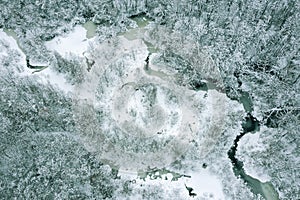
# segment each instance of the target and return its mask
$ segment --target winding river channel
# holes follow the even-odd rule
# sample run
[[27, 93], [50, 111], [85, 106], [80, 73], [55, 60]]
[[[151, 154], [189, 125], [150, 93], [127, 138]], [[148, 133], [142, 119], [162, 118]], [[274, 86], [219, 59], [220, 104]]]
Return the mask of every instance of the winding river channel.
[[253, 110], [253, 106], [250, 97], [249, 93], [240, 91], [241, 96], [240, 101], [243, 105], [245, 112], [248, 113], [244, 120], [243, 125], [242, 123], [243, 130], [236, 138], [233, 145], [229, 151], [228, 152], [228, 156], [232, 163], [233, 167], [234, 174], [239, 178], [240, 177], [247, 185], [253, 193], [257, 195], [259, 194], [267, 200], [279, 200], [279, 196], [273, 185], [269, 182], [262, 182], [258, 179], [254, 178], [247, 174], [246, 173], [243, 167], [243, 162], [239, 161], [236, 157], [236, 153], [238, 145], [238, 143], [243, 136], [247, 134], [253, 134], [260, 129], [260, 122], [254, 117], [250, 114]]

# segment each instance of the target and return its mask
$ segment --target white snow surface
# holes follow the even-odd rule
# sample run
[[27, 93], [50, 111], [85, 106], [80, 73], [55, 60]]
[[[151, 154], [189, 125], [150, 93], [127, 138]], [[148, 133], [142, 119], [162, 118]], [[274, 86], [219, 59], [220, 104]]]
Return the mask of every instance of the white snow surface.
[[68, 82], [63, 74], [58, 73], [53, 70], [52, 69], [48, 67], [40, 72], [36, 73], [36, 76], [38, 76], [41, 78], [41, 82], [44, 84], [51, 84], [56, 87], [65, 92], [66, 93], [73, 92], [74, 90], [74, 86], [69, 83]]
[[87, 30], [81, 26], [77, 25], [79, 26], [75, 26], [73, 31], [63, 36], [57, 37], [52, 40], [45, 43], [46, 47], [50, 50], [56, 51], [63, 56], [65, 56], [71, 53], [75, 54], [82, 57], [84, 52], [88, 49], [89, 42], [94, 39], [87, 39], [86, 36]]
[[224, 196], [222, 184], [220, 180], [214, 175], [209, 172], [210, 171], [203, 169], [198, 170], [200, 171], [193, 172], [189, 175], [191, 175], [191, 179], [187, 179], [186, 181], [186, 185], [193, 188], [195, 193], [200, 196], [206, 197], [210, 197], [210, 199], [214, 199], [218, 200], [225, 199]]
[[[197, 195], [193, 198], [199, 199], [220, 200], [225, 200], [225, 196], [223, 192], [222, 182], [214, 175], [210, 173], [208, 169], [198, 169], [185, 174], [192, 176], [190, 177], [192, 178], [184, 177], [179, 178], [177, 181], [172, 181], [172, 175], [170, 174], [163, 175], [162, 178], [157, 178], [159, 179], [151, 180], [148, 176], [145, 180], [139, 179], [137, 173], [132, 172], [132, 173], [124, 171], [119, 171], [119, 176], [124, 179], [128, 180], [134, 180], [137, 182], [134, 185], [135, 192], [143, 189], [144, 188], [152, 188], [157, 187], [161, 188], [164, 192], [165, 196], [163, 199], [194, 199], [190, 196], [186, 187], [186, 186], [194, 189], [191, 191]], [[142, 195], [138, 192], [129, 198], [131, 199], [142, 199]], [[175, 191], [178, 192], [175, 198], [170, 197]]]

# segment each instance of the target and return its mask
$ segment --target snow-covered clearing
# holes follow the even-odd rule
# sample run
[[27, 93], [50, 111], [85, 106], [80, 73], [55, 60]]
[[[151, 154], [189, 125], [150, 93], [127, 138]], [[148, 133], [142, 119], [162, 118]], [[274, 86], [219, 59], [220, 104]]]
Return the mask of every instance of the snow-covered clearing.
[[[225, 200], [225, 198], [221, 181], [214, 175], [209, 172], [208, 169], [199, 169], [186, 174], [192, 177], [181, 177], [176, 181], [172, 181], [172, 175], [170, 174], [163, 175], [162, 178], [158, 178], [153, 180], [148, 177], [144, 180], [140, 179], [137, 174], [137, 173], [122, 171], [119, 172], [119, 176], [127, 180], [134, 180], [135, 182], [133, 185], [136, 191], [142, 190], [144, 188], [149, 188], [151, 191], [151, 188], [159, 187], [163, 190], [166, 197], [169, 195], [170, 199], [176, 190], [177, 195], [174, 199], [194, 199], [190, 195], [186, 187], [193, 188], [192, 193], [196, 194], [195, 198], [199, 199], [203, 198], [213, 200]], [[130, 199], [142, 199], [141, 194], [137, 193]]]
[[70, 53], [72, 53], [82, 57], [84, 53], [88, 48], [89, 42], [93, 40], [94, 39], [87, 39], [86, 34], [87, 36], [87, 30], [81, 26], [75, 26], [73, 31], [65, 35], [57, 37], [52, 40], [45, 43], [46, 46], [49, 50], [56, 51], [63, 56], [67, 56]]

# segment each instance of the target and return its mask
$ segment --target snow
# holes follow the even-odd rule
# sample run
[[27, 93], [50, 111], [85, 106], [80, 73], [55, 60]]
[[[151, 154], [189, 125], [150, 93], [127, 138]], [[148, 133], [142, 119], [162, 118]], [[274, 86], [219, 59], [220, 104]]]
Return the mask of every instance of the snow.
[[[10, 48], [15, 49], [19, 49], [19, 48], [16, 41], [15, 40], [12, 36], [7, 35], [7, 33], [5, 33], [3, 29], [0, 29], [0, 39], [3, 40], [7, 41], [9, 44]], [[1, 48], [0, 50], [2, 51], [0, 53], [3, 55], [7, 55], [7, 53], [8, 52], [4, 51], [5, 50]]]
[[[60, 37], [53, 40], [46, 44], [49, 49], [57, 51], [64, 56], [73, 53], [79, 56], [87, 56], [89, 60], [94, 60], [95, 64], [92, 68], [90, 72], [86, 72], [86, 79], [81, 85], [76, 85], [75, 92], [79, 100], [87, 99], [84, 101], [96, 108], [105, 107], [111, 115], [106, 119], [102, 119], [108, 121], [112, 118], [119, 126], [123, 120], [128, 120], [128, 108], [133, 108], [139, 111], [141, 116], [146, 116], [145, 110], [139, 102], [141, 94], [135, 93], [135, 88], [131, 91], [135, 95], [131, 96], [129, 90], [123, 97], [121, 89], [137, 84], [148, 83], [153, 83], [158, 87], [157, 98], [157, 104], [164, 109], [164, 115], [172, 113], [168, 110], [178, 110], [178, 124], [172, 127], [168, 126], [166, 118], [162, 120], [163, 128], [167, 127], [171, 135], [181, 139], [189, 140], [193, 138], [194, 134], [198, 134], [200, 142], [201, 152], [204, 156], [211, 151], [222, 132], [226, 113], [222, 112], [228, 99], [225, 94], [222, 94], [215, 90], [210, 90], [206, 93], [207, 97], [203, 97], [205, 92], [186, 91], [186, 88], [174, 84], [173, 77], [169, 70], [164, 70], [163, 66], [156, 66], [150, 61], [148, 72], [144, 70], [145, 60], [149, 53], [145, 44], [141, 39], [134, 39], [130, 40], [123, 36], [116, 37], [116, 41], [112, 40], [105, 41], [100, 44], [94, 41], [89, 42], [86, 38], [86, 31], [81, 27], [75, 27], [74, 32], [68, 34], [64, 37]], [[133, 154], [126, 155], [126, 152], [116, 152], [117, 148], [104, 148], [103, 139], [106, 136], [100, 135], [92, 138], [83, 139], [88, 150], [97, 151], [100, 159], [106, 159], [124, 169], [119, 171], [119, 174], [123, 179], [136, 181], [135, 188], [138, 192], [141, 188], [156, 186], [165, 190], [167, 200], [168, 195], [175, 190], [179, 192], [179, 199], [191, 199], [185, 186], [193, 188], [198, 197], [206, 199], [225, 199], [222, 184], [216, 175], [212, 174], [208, 169], [200, 169], [185, 173], [192, 178], [183, 177], [176, 181], [172, 181], [170, 173], [161, 179], [151, 180], [148, 178], [144, 181], [138, 178], [137, 170], [151, 164], [167, 166], [173, 161], [169, 159], [161, 153], [151, 160], [153, 154], [138, 155], [131, 157]], [[164, 88], [169, 88], [179, 99], [179, 104], [171, 105], [167, 104]], [[64, 78], [53, 79], [54, 76], [50, 69], [46, 72], [47, 79], [58, 85], [64, 85]], [[105, 83], [103, 94], [97, 94], [97, 88], [99, 85], [99, 81], [104, 81], [103, 75], [106, 70], [105, 78], [112, 79]], [[121, 78], [117, 76], [115, 68], [127, 74]], [[136, 127], [142, 127], [146, 126], [140, 120], [134, 121]], [[104, 122], [108, 125], [100, 127], [102, 130], [111, 129], [110, 122]], [[119, 66], [110, 65], [121, 61], [125, 69], [118, 68]], [[141, 199], [140, 194], [134, 194], [131, 199]], [[68, 91], [72, 91], [73, 87], [63, 86]], [[151, 131], [161, 127], [150, 127]], [[179, 133], [190, 133], [184, 137]], [[147, 164], [140, 164], [141, 160]], [[166, 154], [173, 153], [165, 151]], [[195, 133], [200, 129], [200, 133]], [[200, 114], [196, 114], [201, 110]], [[197, 127], [201, 124], [201, 128]], [[170, 157], [173, 155], [166, 155]]]
[[[228, 99], [226, 95], [214, 90], [210, 90], [207, 92], [190, 90], [185, 87], [177, 85], [173, 75], [169, 75], [164, 65], [158, 66], [150, 62], [149, 69], [145, 71], [145, 60], [149, 54], [148, 48], [142, 39], [129, 40], [123, 36], [109, 39], [101, 43], [91, 42], [91, 46], [85, 54], [89, 60], [95, 61], [95, 63], [89, 72], [85, 73], [86, 79], [82, 84], [76, 85], [75, 91], [75, 95], [82, 104], [88, 103], [96, 110], [100, 110], [105, 113], [102, 119], [102, 124], [97, 127], [103, 134], [96, 135], [92, 140], [88, 133], [83, 133], [84, 142], [86, 147], [92, 151], [97, 151], [99, 158], [109, 160], [117, 166], [130, 170], [144, 169], [150, 166], [162, 167], [167, 166], [183, 153], [188, 147], [189, 142], [198, 137], [201, 155], [203, 157], [209, 153], [213, 149], [216, 142], [221, 135], [224, 128], [224, 122], [227, 115], [223, 112]], [[159, 150], [159, 152], [152, 152], [145, 155], [139, 152], [125, 152], [120, 150], [124, 148], [114, 143], [117, 147], [104, 148], [103, 138], [110, 140], [113, 135], [105, 135], [105, 133], [112, 133], [114, 129], [121, 130], [117, 133], [119, 138], [127, 138], [132, 137], [139, 138], [147, 138], [154, 137], [162, 142], [161, 147], [165, 150]], [[156, 88], [156, 93], [155, 102], [151, 108], [144, 103], [144, 98], [149, 98], [146, 94], [136, 89], [136, 86], [150, 87], [149, 84]], [[163, 146], [163, 141], [171, 139], [167, 146]], [[173, 95], [176, 101], [169, 100]], [[154, 117], [150, 117], [150, 112], [154, 113]], [[131, 111], [137, 114], [130, 114]], [[153, 73], [147, 73], [152, 70]], [[131, 145], [135, 147], [136, 143]], [[156, 134], [160, 132], [164, 134]]]
[[[74, 87], [68, 83], [64, 76], [61, 74], [57, 73], [49, 67], [46, 68], [39, 72], [34, 72], [35, 70], [27, 68], [26, 57], [25, 55], [19, 47], [16, 40], [11, 36], [8, 36], [1, 28], [0, 31], [0, 36], [1, 40], [5, 40], [8, 44], [10, 49], [13, 49], [18, 51], [21, 56], [20, 60], [19, 58], [19, 62], [20, 66], [22, 66], [23, 70], [22, 72], [18, 72], [16, 67], [14, 70], [16, 74], [22, 77], [29, 76], [36, 78], [36, 80], [43, 84], [51, 84], [55, 86], [66, 93], [74, 91]], [[36, 63], [30, 62], [31, 65], [47, 66], [49, 64], [47, 63]], [[7, 54], [7, 50], [0, 52], [0, 59], [1, 57], [2, 56], [8, 56]]]
[[[80, 100], [85, 99], [97, 109], [105, 110], [108, 115], [103, 117], [103, 124], [114, 124], [110, 126], [104, 126], [98, 127], [106, 132], [113, 128], [117, 127], [122, 130], [122, 134], [138, 137], [158, 137], [163, 139], [170, 138], [177, 141], [175, 151], [170, 147], [158, 157], [153, 154], [129, 156], [121, 152], [99, 151], [102, 156], [107, 156], [107, 159], [113, 159], [115, 163], [129, 169], [143, 168], [148, 167], [148, 165], [161, 167], [170, 163], [178, 156], [177, 150], [181, 153], [186, 148], [186, 144], [193, 138], [193, 132], [197, 131], [199, 125], [197, 115], [191, 105], [200, 103], [193, 100], [194, 91], [183, 91], [187, 89], [179, 86], [178, 86], [168, 79], [165, 80], [160, 77], [149, 75], [144, 70], [145, 60], [149, 53], [147, 47], [141, 39], [137, 39], [131, 41], [120, 35], [116, 40], [116, 46], [111, 45], [114, 41], [104, 42], [100, 44], [94, 43], [94, 47], [86, 53], [92, 60], [95, 60], [95, 64], [89, 73], [86, 73], [86, 81], [81, 84], [76, 86], [76, 96]], [[156, 95], [155, 102], [152, 107], [140, 102], [150, 97], [140, 91], [136, 90], [135, 86], [152, 87], [151, 84], [156, 88]], [[103, 88], [101, 94], [97, 94], [97, 87], [99, 87], [99, 82], [103, 82]], [[131, 110], [137, 112], [136, 116], [129, 115]], [[169, 99], [172, 95], [176, 100], [172, 103]], [[124, 76], [117, 76], [116, 73], [122, 73]], [[164, 132], [158, 136], [157, 132]], [[104, 54], [109, 52], [109, 57]], [[155, 113], [152, 118], [151, 112]], [[120, 154], [124, 157], [115, 156]], [[134, 132], [132, 129], [139, 130]], [[100, 145], [101, 141], [100, 142], [95, 145]], [[97, 52], [104, 52], [100, 54]]]
[[[144, 69], [144, 61], [148, 55], [147, 47], [141, 39], [129, 40], [122, 36], [118, 36], [118, 49], [113, 49], [110, 43], [103, 43], [88, 52], [89, 42], [96, 44], [86, 38], [86, 30], [80, 26], [76, 26], [73, 32], [61, 37], [56, 38], [46, 43], [47, 48], [51, 50], [56, 51], [64, 57], [71, 53], [81, 56], [88, 56], [96, 62], [90, 73], [86, 73], [87, 79], [83, 84], [75, 86], [76, 88], [68, 83], [63, 75], [56, 72], [49, 67], [41, 71], [34, 74], [28, 73], [27, 75], [39, 77], [39, 81], [45, 84], [49, 83], [57, 87], [66, 93], [73, 92], [77, 92], [79, 99], [84, 98], [88, 99], [90, 103], [96, 105], [100, 103], [106, 104], [112, 111], [114, 117], [119, 123], [123, 119], [128, 119], [124, 112], [114, 110], [110, 101], [118, 99], [115, 95], [121, 91], [113, 84], [106, 88], [108, 96], [104, 97], [103, 102], [97, 102], [95, 97], [98, 84], [103, 71], [112, 63], [122, 59], [128, 76], [121, 81], [123, 83], [138, 83], [142, 80], [146, 83], [150, 81], [158, 86], [157, 99], [157, 104], [163, 108], [165, 115], [171, 116], [172, 111], [178, 112], [178, 123], [172, 126], [167, 119], [162, 120], [163, 128], [168, 129], [168, 134], [179, 138], [183, 137], [180, 133], [192, 132], [189, 136], [185, 135], [185, 140], [192, 139], [194, 133], [198, 130], [201, 123], [206, 124], [208, 120], [215, 124], [219, 124], [220, 129], [225, 117], [220, 110], [224, 110], [224, 104], [226, 96], [214, 90], [209, 90], [207, 94], [207, 98], [203, 100], [204, 92], [185, 91], [185, 88], [172, 84], [172, 76], [161, 66], [156, 66], [150, 62], [149, 74]], [[193, 192], [197, 194], [197, 197], [202, 197], [206, 199], [224, 199], [223, 187], [219, 179], [207, 169], [199, 169], [185, 173], [192, 178], [185, 177], [179, 178], [178, 181], [172, 181], [172, 175], [168, 174], [161, 179], [151, 180], [148, 178], [144, 181], [138, 178], [138, 174], [134, 170], [130, 172], [125, 170], [119, 172], [119, 175], [124, 179], [136, 180], [136, 189], [147, 186], [158, 186], [166, 191], [166, 195], [171, 193], [175, 190], [179, 192], [181, 199], [191, 199], [185, 186], [193, 188]], [[169, 88], [179, 99], [179, 104], [169, 104], [166, 99], [165, 88]], [[141, 116], [146, 116], [141, 106], [137, 101], [142, 97], [136, 96], [135, 101], [128, 101], [127, 108], [135, 108], [141, 112]], [[204, 119], [199, 121], [199, 115], [195, 113], [193, 106], [200, 104], [206, 104], [200, 115]], [[213, 147], [213, 143], [203, 140], [203, 152], [207, 153]], [[217, 138], [221, 131], [219, 130], [214, 130], [206, 137]], [[16, 42], [12, 37], [11, 39], [15, 48], [19, 48]], [[134, 121], [139, 126], [144, 127], [142, 121]], [[139, 199], [139, 195], [137, 194], [131, 199]], [[121, 158], [121, 163], [126, 161], [126, 155], [125, 158]], [[169, 161], [164, 160], [164, 164], [168, 165]], [[105, 57], [105, 52], [108, 52], [109, 57]], [[151, 127], [152, 132], [157, 127]], [[24, 54], [24, 66], [26, 64]], [[38, 63], [30, 63], [35, 66]], [[99, 52], [104, 52], [100, 56]], [[37, 65], [45, 65], [43, 63]], [[167, 195], [165, 199], [169, 199]], [[128, 167], [128, 164], [123, 163]]]
[[[0, 51], [0, 60], [2, 56], [8, 56], [8, 50], [10, 49], [15, 50], [20, 54], [20, 58], [18, 64], [21, 64], [19, 65], [23, 66], [23, 72], [19, 75], [30, 74], [33, 70], [28, 69], [26, 66], [26, 57], [25, 55], [19, 47], [16, 40], [11, 36], [10, 36], [6, 33], [5, 33], [3, 29], [0, 29], [0, 40], [2, 40], [8, 43], [9, 49], [5, 49], [3, 49], [3, 52], [1, 47]], [[16, 68], [14, 69], [16, 73], [19, 73]]]
[[138, 173], [135, 171], [130, 171], [122, 169], [119, 169], [118, 171], [118, 175], [122, 177], [121, 178], [128, 180], [128, 179], [130, 180], [134, 180], [138, 178]]
[[[172, 174], [166, 174], [161, 176], [163, 177], [152, 180], [148, 177], [144, 180], [138, 178], [137, 173], [132, 172], [120, 171], [118, 175], [123, 179], [128, 180], [134, 180], [137, 182], [133, 185], [136, 192], [141, 188], [144, 188], [157, 186], [164, 190], [165, 197], [162, 199], [170, 199], [169, 194], [174, 191], [178, 191], [180, 196], [177, 196], [178, 199], [190, 199], [193, 197], [190, 197], [186, 186], [192, 188], [193, 188], [193, 193], [196, 193], [196, 199], [201, 197], [205, 199], [216, 200], [224, 200], [225, 198], [221, 181], [207, 169], [199, 169], [186, 174], [191, 176], [191, 178], [185, 177], [180, 178], [176, 181], [172, 181]], [[135, 199], [139, 195], [134, 195], [129, 199]]]
[[46, 67], [49, 66], [49, 63], [41, 62], [34, 61], [30, 60], [29, 63], [30, 65], [35, 66], [42, 66]]
[[253, 134], [248, 133], [242, 137], [238, 144], [237, 157], [240, 160], [244, 163], [244, 169], [246, 174], [261, 181], [262, 182], [266, 182], [271, 180], [270, 176], [262, 169], [255, 167], [257, 166], [256, 162], [259, 162], [254, 158], [250, 155], [254, 152], [263, 152], [266, 148], [266, 147], [263, 141], [260, 137], [261, 131], [263, 131], [265, 127], [261, 127], [261, 130]]
[[[143, 41], [139, 40], [129, 42], [123, 37], [118, 37], [118, 47], [116, 50], [113, 46], [111, 41], [104, 42], [100, 44], [95, 42], [91, 42], [91, 47], [85, 55], [90, 59], [95, 61], [95, 64], [91, 70], [90, 73], [86, 73], [85, 76], [87, 77], [85, 82], [77, 86], [77, 95], [79, 99], [86, 99], [91, 102], [95, 103], [95, 98], [96, 90], [98, 85], [99, 79], [103, 72], [108, 66], [124, 56], [124, 54], [129, 54], [130, 51], [134, 52], [140, 52], [135, 54], [135, 59], [131, 58], [124, 60], [126, 66], [130, 71], [130, 67], [137, 65], [143, 65], [143, 60], [146, 55], [147, 57], [146, 46], [141, 45]], [[129, 77], [133, 76], [132, 70], [128, 75]]]
[[54, 86], [55, 86], [66, 93], [66, 94], [74, 91], [74, 86], [72, 85], [66, 80], [64, 75], [56, 72], [50, 68], [49, 67], [39, 72], [35, 75], [38, 76], [41, 78], [41, 82], [45, 84], [49, 84], [48, 83]]
[[186, 184], [188, 187], [192, 187], [197, 195], [206, 197], [208, 196], [213, 197], [210, 199], [216, 199], [220, 200], [225, 199], [224, 196], [223, 189], [221, 181], [207, 170], [203, 169], [200, 170], [195, 172], [191, 172], [191, 179], [186, 179]]
[[75, 54], [82, 57], [84, 53], [88, 48], [89, 44], [89, 42], [93, 40], [93, 39], [86, 39], [87, 31], [84, 27], [78, 25], [74, 27], [74, 30], [66, 35], [54, 38], [54, 39], [45, 43], [46, 47], [50, 50], [56, 51], [63, 56], [65, 56], [71, 53]]

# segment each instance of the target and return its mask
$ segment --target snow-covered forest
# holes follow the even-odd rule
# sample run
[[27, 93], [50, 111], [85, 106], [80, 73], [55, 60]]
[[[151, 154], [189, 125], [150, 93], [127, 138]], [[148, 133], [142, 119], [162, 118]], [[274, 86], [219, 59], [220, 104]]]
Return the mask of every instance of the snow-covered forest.
[[0, 199], [199, 199], [254, 199], [279, 199], [296, 200], [300, 198], [300, 50], [300, 1], [258, 0], [181, 1], [177, 0], [78, 0], [74, 1], [42, 0], [20, 0], [16, 1], [0, 0], [0, 195]]

